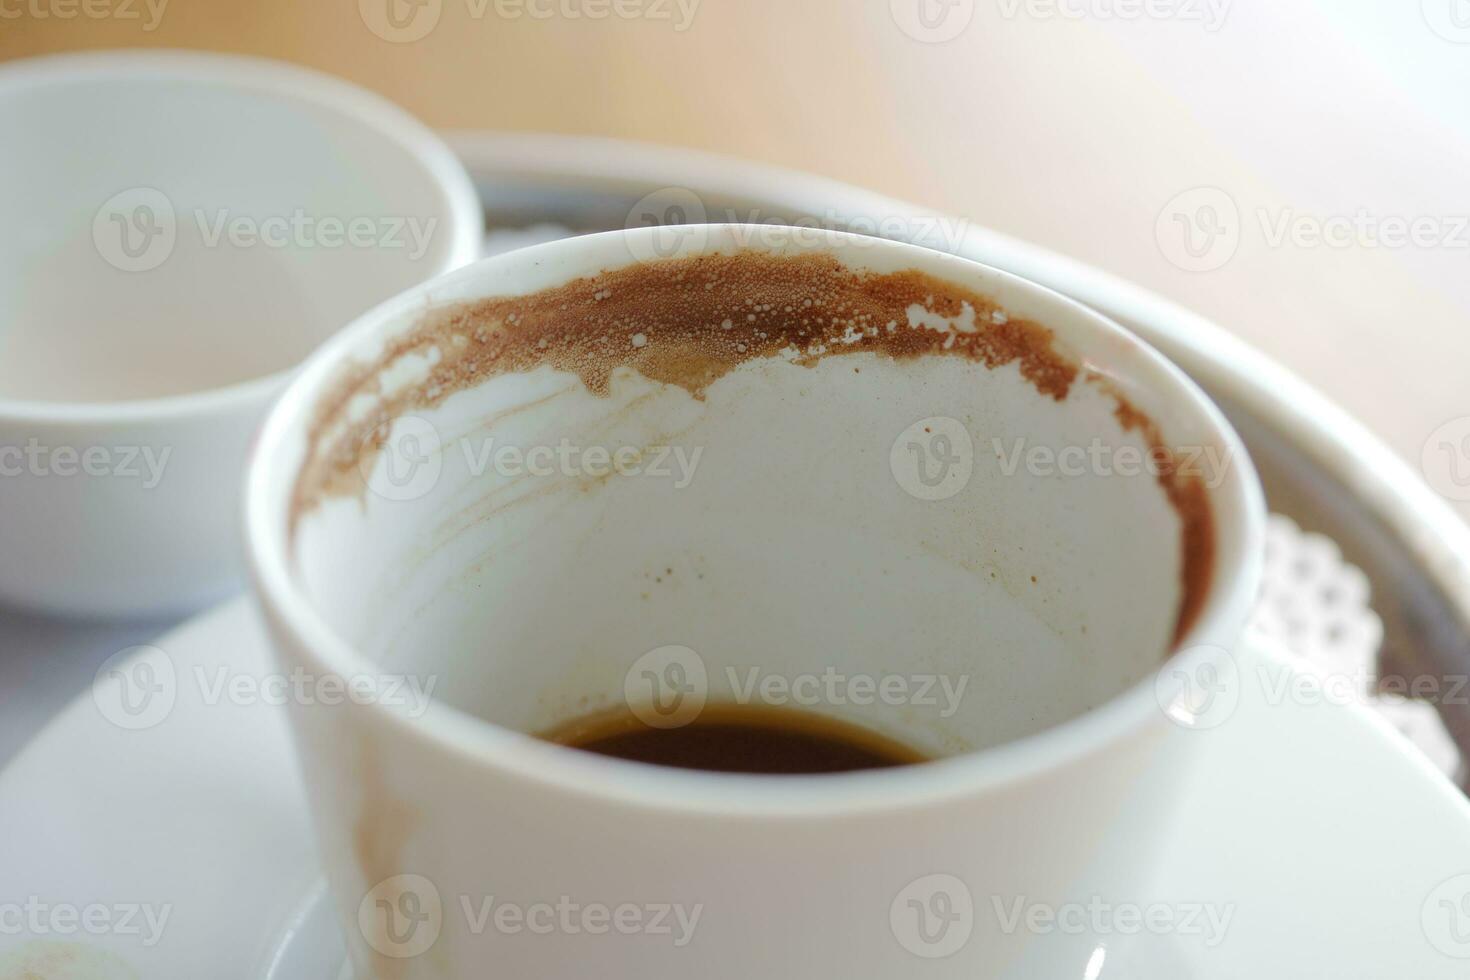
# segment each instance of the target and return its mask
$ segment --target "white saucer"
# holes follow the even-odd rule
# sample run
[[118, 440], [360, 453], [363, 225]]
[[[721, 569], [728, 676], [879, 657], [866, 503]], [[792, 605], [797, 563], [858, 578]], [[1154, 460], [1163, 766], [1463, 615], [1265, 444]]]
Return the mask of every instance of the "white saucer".
[[[120, 714], [114, 683], [73, 703], [0, 774], [0, 978], [36, 975], [52, 980], [146, 977], [156, 980], [329, 980], [341, 971], [342, 945], [322, 886], [281, 706], [208, 701], [195, 677], [263, 677], [275, 671], [251, 606], [238, 599], [157, 640], [176, 678], [142, 715]], [[1217, 978], [1462, 978], [1470, 974], [1470, 804], [1400, 736], [1366, 712], [1302, 697], [1271, 703], [1259, 679], [1285, 667], [1275, 653], [1244, 658], [1242, 701], [1225, 723], [1190, 735], [1206, 742], [1200, 785], [1181, 816], [1165, 874], [1149, 901], [1234, 907], [1225, 941], [1209, 949], [1200, 935], [1124, 940], [1090, 964], [1086, 980], [1213, 980]], [[170, 912], [156, 943], [141, 911], [124, 925], [129, 906]], [[44, 922], [41, 936], [19, 919], [42, 907], [61, 916]], [[132, 725], [151, 720], [151, 727], [128, 731], [108, 717]], [[130, 673], [141, 660], [112, 665]], [[97, 929], [105, 914], [117, 928]]]

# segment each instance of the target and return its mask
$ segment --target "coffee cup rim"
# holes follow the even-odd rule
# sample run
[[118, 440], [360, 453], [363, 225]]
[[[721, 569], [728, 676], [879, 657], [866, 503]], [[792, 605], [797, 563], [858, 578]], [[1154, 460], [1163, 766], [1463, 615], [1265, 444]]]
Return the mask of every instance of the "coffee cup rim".
[[[1171, 715], [1156, 693], [1156, 677], [1234, 656], [1259, 584], [1265, 519], [1264, 495], [1244, 446], [1221, 412], [1196, 384], [1145, 342], [1101, 314], [1057, 292], [1003, 270], [921, 246], [835, 231], [788, 228], [816, 245], [764, 245], [778, 226], [691, 225], [685, 236], [700, 243], [678, 255], [719, 253], [755, 247], [792, 254], [822, 249], [844, 257], [852, 250], [883, 249], [937, 278], [1017, 292], [1106, 335], [1106, 344], [1163, 383], [1231, 453], [1226, 479], [1208, 490], [1216, 529], [1214, 564], [1203, 607], [1185, 635], [1148, 676], [1086, 713], [1012, 741], [919, 765], [806, 778], [702, 772], [654, 766], [603, 757], [542, 741], [433, 700], [417, 715], [402, 705], [376, 701], [360, 706], [397, 737], [428, 741], [435, 749], [565, 795], [631, 807], [742, 816], [816, 816], [909, 808], [948, 798], [1004, 789], [1106, 752], [1131, 736], [1189, 724]], [[257, 597], [279, 642], [289, 643], [325, 677], [370, 673], [375, 665], [321, 617], [292, 574], [290, 500], [312, 411], [343, 365], [404, 328], [404, 319], [451, 301], [526, 292], [505, 287], [508, 269], [568, 270], [563, 280], [633, 264], [655, 235], [668, 229], [642, 227], [553, 242], [491, 257], [406, 291], [362, 316], [311, 356], [266, 419], [247, 466], [245, 505], [246, 551]]]
[[[479, 256], [483, 237], [483, 209], [466, 169], [442, 139], [415, 117], [384, 97], [332, 75], [282, 61], [245, 55], [163, 48], [142, 50], [123, 49], [53, 54], [22, 59], [0, 65], [0, 97], [44, 86], [126, 79], [151, 79], [227, 86], [337, 113], [358, 123], [404, 151], [436, 185], [442, 197], [443, 214], [452, 230], [441, 273], [465, 265]], [[229, 384], [169, 395], [132, 399], [88, 401], [9, 398], [0, 393], [0, 421], [33, 425], [83, 425], [128, 424], [213, 415], [267, 402], [301, 366], [297, 363], [281, 370]]]

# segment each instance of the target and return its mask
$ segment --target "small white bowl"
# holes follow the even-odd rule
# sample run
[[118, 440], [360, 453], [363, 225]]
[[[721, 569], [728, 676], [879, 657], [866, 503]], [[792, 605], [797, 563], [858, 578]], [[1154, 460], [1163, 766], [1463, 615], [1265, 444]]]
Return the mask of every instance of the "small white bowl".
[[107, 53], [27, 59], [0, 68], [0, 131], [9, 134], [0, 167], [0, 414], [0, 602], [69, 614], [125, 616], [186, 611], [236, 588], [239, 580], [238, 488], [251, 433], [298, 362], [324, 339], [383, 298], [474, 259], [482, 237], [483, 214], [470, 178], [445, 144], [408, 114], [369, 92], [316, 72], [253, 58], [179, 52]]

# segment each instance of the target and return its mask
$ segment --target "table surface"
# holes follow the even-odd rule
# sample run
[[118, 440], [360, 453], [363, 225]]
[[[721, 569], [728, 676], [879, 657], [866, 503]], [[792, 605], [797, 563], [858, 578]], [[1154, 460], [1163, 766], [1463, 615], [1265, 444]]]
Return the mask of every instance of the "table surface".
[[[690, 146], [803, 169], [881, 190], [1046, 246], [1126, 277], [1202, 312], [1288, 364], [1353, 412], [1417, 466], [1452, 421], [1470, 416], [1470, 201], [1464, 179], [1470, 152], [1470, 3], [1465, 0], [754, 0], [368, 0], [334, 3], [212, 0], [28, 0], [0, 6], [0, 59], [100, 47], [174, 46], [243, 52], [282, 58], [342, 75], [398, 101], [432, 125], [599, 134]], [[16, 748], [10, 732], [35, 727], [52, 691], [80, 690], [120, 634], [0, 613], [7, 648], [0, 660], [0, 762]], [[428, 32], [414, 41], [385, 24], [390, 2], [410, 33]], [[122, 638], [141, 643], [159, 627], [129, 627]], [[1470, 439], [1457, 462], [1470, 471]]]

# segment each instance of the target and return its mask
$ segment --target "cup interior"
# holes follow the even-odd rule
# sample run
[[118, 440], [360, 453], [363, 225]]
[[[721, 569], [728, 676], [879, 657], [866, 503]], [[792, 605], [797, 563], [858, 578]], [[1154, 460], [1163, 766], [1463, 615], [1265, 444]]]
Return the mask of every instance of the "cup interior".
[[0, 156], [0, 184], [10, 189], [0, 210], [0, 399], [52, 402], [108, 402], [163, 397], [216, 388], [275, 374], [297, 364], [327, 336], [370, 306], [469, 258], [479, 212], [468, 179], [425, 129], [375, 96], [315, 73], [251, 59], [152, 52], [57, 57], [17, 63], [0, 72], [0, 132], [20, 134]]
[[754, 245], [730, 228], [709, 228], [673, 259], [640, 255], [638, 233], [592, 236], [490, 259], [382, 308], [323, 353], [277, 413], [290, 437], [266, 441], [271, 533], [280, 536], [296, 592], [331, 632], [383, 669], [433, 676], [436, 696], [458, 710], [515, 731], [539, 733], [600, 710], [688, 714], [690, 702], [795, 706], [859, 724], [939, 758], [1010, 742], [1085, 714], [1151, 675], [1178, 646], [1230, 633], [1214, 597], [1243, 559], [1230, 545], [1247, 509], [1237, 443], [1198, 390], [1141, 343], [1085, 308], [1007, 274], [922, 249], [840, 234]]

